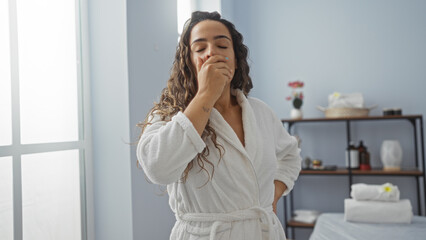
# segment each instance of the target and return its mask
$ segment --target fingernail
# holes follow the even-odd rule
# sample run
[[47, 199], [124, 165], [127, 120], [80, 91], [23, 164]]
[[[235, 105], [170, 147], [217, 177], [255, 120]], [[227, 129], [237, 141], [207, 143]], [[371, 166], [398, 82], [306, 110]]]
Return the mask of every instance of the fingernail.
[[229, 58], [227, 57], [224, 58], [227, 60], [229, 60]]

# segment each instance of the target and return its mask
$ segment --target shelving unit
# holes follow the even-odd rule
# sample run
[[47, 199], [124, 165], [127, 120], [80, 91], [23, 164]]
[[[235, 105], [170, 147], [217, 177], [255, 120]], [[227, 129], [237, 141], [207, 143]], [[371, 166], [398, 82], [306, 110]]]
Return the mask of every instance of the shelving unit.
[[[377, 177], [389, 176], [416, 177], [417, 193], [418, 215], [422, 215], [421, 202], [421, 194], [423, 195], [424, 205], [426, 209], [426, 190], [420, 188], [420, 180], [426, 188], [425, 152], [423, 130], [423, 119], [422, 115], [403, 115], [401, 116], [378, 116], [362, 117], [340, 118], [316, 118], [295, 120], [291, 119], [282, 119], [282, 123], [287, 129], [289, 133], [293, 135], [293, 126], [309, 122], [346, 122], [346, 135], [347, 145], [348, 147], [351, 140], [351, 133], [350, 126], [352, 122], [367, 121], [407, 120], [413, 125], [414, 144], [415, 168], [409, 169], [402, 169], [398, 171], [385, 171], [381, 169], [363, 170], [356, 170], [349, 168], [339, 168], [335, 170], [302, 170], [300, 173], [300, 178], [304, 175], [329, 176], [344, 176], [348, 177], [349, 183], [349, 191], [353, 181], [353, 176], [379, 176]], [[291, 192], [288, 196], [284, 197], [284, 213], [285, 230], [288, 237], [289, 229], [291, 230], [291, 238], [295, 238], [294, 228], [313, 228], [315, 224], [310, 224], [298, 222], [291, 219], [291, 215], [293, 212], [293, 195]]]

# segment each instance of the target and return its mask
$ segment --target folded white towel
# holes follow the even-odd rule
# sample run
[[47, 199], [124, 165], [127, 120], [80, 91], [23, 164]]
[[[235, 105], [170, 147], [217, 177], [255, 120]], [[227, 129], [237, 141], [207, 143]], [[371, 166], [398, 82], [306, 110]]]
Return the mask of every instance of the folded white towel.
[[314, 223], [318, 217], [320, 213], [317, 211], [313, 210], [309, 210], [299, 209], [300, 210], [296, 210], [293, 212], [295, 215], [293, 218], [293, 220], [300, 222], [309, 223]]
[[293, 217], [293, 221], [294, 220], [298, 222], [309, 223], [314, 223], [318, 217], [318, 215], [297, 215]]
[[294, 210], [294, 214], [299, 216], [304, 215], [304, 216], [308, 215], [311, 216], [313, 215], [318, 216], [319, 214], [319, 212], [315, 210], [309, 210], [301, 209], [297, 209], [299, 210]]
[[412, 217], [413, 217], [412, 208], [410, 200], [406, 199], [401, 200], [397, 202], [364, 201], [357, 201], [353, 199], [345, 199], [344, 205], [345, 213], [344, 211], [346, 221], [360, 222], [373, 223], [411, 223]]
[[346, 94], [337, 92], [333, 92], [335, 93], [329, 95], [328, 98], [329, 108], [362, 108], [364, 107], [364, 103], [363, 94], [361, 93], [354, 93]]
[[369, 185], [361, 183], [356, 183], [358, 184], [353, 184], [351, 187], [351, 197], [356, 200], [362, 200], [385, 201], [399, 201], [400, 197], [400, 193], [398, 187], [389, 183], [386, 183], [382, 185]]

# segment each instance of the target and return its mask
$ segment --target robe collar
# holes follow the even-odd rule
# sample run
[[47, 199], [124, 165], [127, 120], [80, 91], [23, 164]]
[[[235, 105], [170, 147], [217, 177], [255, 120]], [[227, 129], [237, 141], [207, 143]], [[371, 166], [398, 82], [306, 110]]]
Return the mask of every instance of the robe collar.
[[258, 146], [257, 145], [258, 138], [257, 129], [256, 119], [252, 108], [249, 103], [247, 98], [244, 94], [240, 89], [231, 89], [231, 94], [235, 96], [238, 103], [242, 109], [242, 121], [243, 125], [244, 137], [245, 146], [244, 147], [236, 134], [230, 125], [225, 120], [217, 109], [213, 108], [211, 114], [210, 118], [210, 122], [215, 130], [217, 135], [221, 137], [250, 160], [250, 161], [254, 161]]

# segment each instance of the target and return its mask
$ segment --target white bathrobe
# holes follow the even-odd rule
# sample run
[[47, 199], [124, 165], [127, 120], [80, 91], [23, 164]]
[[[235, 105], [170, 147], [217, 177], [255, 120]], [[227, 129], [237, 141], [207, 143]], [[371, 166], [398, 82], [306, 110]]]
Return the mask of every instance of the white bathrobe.
[[[223, 158], [219, 161], [219, 153], [210, 138], [205, 141], [201, 138], [188, 118], [181, 112], [172, 117], [171, 121], [161, 121], [157, 115], [146, 128], [137, 146], [137, 157], [147, 176], [153, 183], [166, 185], [169, 196], [169, 204], [177, 219], [170, 236], [170, 240], [191, 240], [195, 239], [226, 240], [259, 240], [263, 239], [284, 240], [285, 236], [282, 225], [272, 209], [272, 205], [274, 197], [274, 180], [280, 180], [288, 186], [284, 194], [289, 194], [299, 174], [301, 163], [300, 152], [295, 138], [289, 135], [273, 112], [266, 104], [255, 98], [247, 97], [239, 90], [233, 90], [232, 94], [236, 95], [238, 104], [242, 107], [242, 116], [245, 146], [241, 142], [231, 127], [214, 107], [209, 118], [211, 125], [215, 130], [217, 135], [217, 142], [224, 147]], [[214, 165], [214, 176], [209, 181], [207, 173], [194, 162], [193, 168], [189, 173], [186, 183], [180, 181], [183, 172], [187, 166], [208, 145], [210, 154], [208, 158]], [[208, 164], [203, 165], [211, 175], [212, 167]]]

